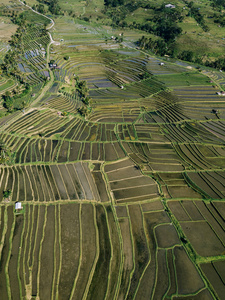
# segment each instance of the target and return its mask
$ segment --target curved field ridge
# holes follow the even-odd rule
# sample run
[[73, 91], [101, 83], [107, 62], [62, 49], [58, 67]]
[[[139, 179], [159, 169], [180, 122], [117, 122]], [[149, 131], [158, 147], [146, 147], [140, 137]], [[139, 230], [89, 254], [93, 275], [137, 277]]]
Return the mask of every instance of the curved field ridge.
[[[36, 91], [29, 107], [0, 119], [1, 164], [0, 169], [0, 299], [59, 300], [75, 300], [188, 299], [204, 300], [223, 299], [225, 290], [225, 113], [225, 98], [215, 93], [223, 89], [225, 77], [222, 72], [204, 69], [188, 68], [166, 58], [160, 59], [135, 48], [133, 41], [137, 39], [139, 32], [124, 30], [122, 43], [117, 43], [111, 36], [123, 36], [118, 29], [103, 26], [93, 27], [91, 23], [69, 16], [60, 15], [56, 18], [46, 17], [51, 22], [48, 28], [51, 32], [42, 36], [39, 29], [29, 29], [23, 40], [24, 50], [17, 62], [18, 69]], [[0, 93], [14, 88], [17, 83], [2, 76], [0, 83]], [[19, 9], [32, 9], [20, 1]], [[16, 210], [14, 205], [21, 202], [22, 209]], [[54, 61], [55, 67], [49, 65], [50, 60]]]

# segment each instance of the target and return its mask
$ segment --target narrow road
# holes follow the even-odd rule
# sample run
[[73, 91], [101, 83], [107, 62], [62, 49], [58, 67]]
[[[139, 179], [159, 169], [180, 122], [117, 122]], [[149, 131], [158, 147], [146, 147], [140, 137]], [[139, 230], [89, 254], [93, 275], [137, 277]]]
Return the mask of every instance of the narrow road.
[[[48, 65], [50, 53], [50, 48], [51, 44], [60, 45], [60, 43], [53, 40], [52, 36], [50, 32], [48, 32], [48, 34], [50, 38], [50, 42], [47, 47], [46, 52], [46, 68], [48, 69], [49, 73], [50, 80], [48, 81], [42, 90], [40, 95], [32, 102], [31, 107], [35, 107], [37, 104], [43, 97], [49, 88], [50, 88], [54, 81], [54, 76], [52, 71], [49, 67]], [[32, 10], [33, 12], [42, 16], [46, 18], [51, 21], [51, 22], [47, 30], [50, 30], [55, 24], [53, 20], [49, 17], [45, 16], [45, 15], [38, 12], [33, 9], [29, 6], [25, 4], [20, 0], [19, 1], [20, 3], [25, 6]]]

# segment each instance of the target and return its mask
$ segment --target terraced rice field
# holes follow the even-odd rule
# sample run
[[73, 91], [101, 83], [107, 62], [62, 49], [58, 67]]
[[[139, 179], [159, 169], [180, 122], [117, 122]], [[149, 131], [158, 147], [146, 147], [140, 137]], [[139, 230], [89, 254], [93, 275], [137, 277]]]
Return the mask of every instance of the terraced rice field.
[[[104, 49], [105, 42], [100, 33], [95, 33], [74, 25], [78, 31], [74, 33], [68, 28], [68, 18], [59, 17], [54, 36], [66, 39], [59, 45], [52, 44], [50, 56], [57, 64], [57, 68], [51, 71], [40, 51], [48, 52], [49, 36], [41, 37], [38, 31], [29, 33], [25, 40], [25, 55], [18, 63], [18, 67], [34, 86], [43, 82], [45, 77], [51, 77], [45, 94], [24, 111], [1, 118], [0, 141], [12, 152], [13, 163], [0, 166], [0, 299], [122, 299], [223, 299], [224, 292], [225, 230], [225, 107], [223, 98], [215, 94], [223, 84], [223, 78], [205, 69], [201, 74], [169, 61], [159, 66], [160, 60], [135, 49], [123, 49], [112, 40], [112, 48]], [[78, 109], [84, 106], [82, 99], [75, 89], [74, 77], [87, 82], [92, 110], [86, 118], [79, 114]], [[71, 34], [80, 35], [79, 46], [69, 47], [66, 38], [71, 42]], [[22, 202], [22, 211], [14, 211], [15, 202]], [[3, 191], [11, 190], [10, 198], [3, 197]], [[209, 82], [212, 76], [218, 88], [214, 88]], [[87, 36], [92, 47], [87, 47]], [[8, 82], [2, 79], [0, 87]], [[64, 59], [65, 54], [69, 54], [69, 60]], [[67, 26], [58, 26], [65, 21]]]

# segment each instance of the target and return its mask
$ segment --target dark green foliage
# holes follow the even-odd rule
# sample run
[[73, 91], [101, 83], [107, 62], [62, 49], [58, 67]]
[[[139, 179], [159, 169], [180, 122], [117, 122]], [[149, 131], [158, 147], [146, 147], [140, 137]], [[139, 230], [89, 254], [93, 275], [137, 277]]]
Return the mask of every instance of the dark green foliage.
[[205, 24], [205, 21], [203, 16], [200, 12], [200, 9], [198, 7], [194, 6], [194, 2], [192, 1], [188, 3], [188, 6], [190, 10], [189, 11], [188, 15], [194, 17], [194, 18], [202, 28], [205, 32], [209, 31], [209, 27]]
[[42, 4], [37, 4], [39, 5], [34, 5], [33, 4], [32, 9], [37, 11], [42, 14], [46, 13], [45, 12], [44, 5]]
[[11, 195], [12, 191], [9, 189], [4, 191], [3, 192], [3, 197], [4, 199], [9, 197]]
[[25, 84], [24, 86], [24, 90], [20, 94], [14, 93], [16, 94], [12, 95], [8, 91], [2, 96], [3, 100], [3, 106], [9, 111], [7, 112], [12, 112], [15, 110], [19, 110], [24, 108], [27, 107], [28, 103], [27, 101], [23, 100], [18, 100], [31, 93], [32, 89], [30, 85], [29, 84]]
[[169, 43], [161, 39], [154, 40], [150, 38], [146, 38], [145, 36], [142, 36], [142, 38], [138, 40], [137, 44], [138, 44], [140, 48], [148, 50], [150, 50], [154, 53], [161, 56], [163, 56], [166, 54], [170, 54], [168, 55], [174, 56], [175, 44], [171, 42]]
[[44, 3], [44, 4], [48, 5], [49, 10], [52, 14], [56, 15], [60, 15], [61, 13], [61, 8], [58, 2], [58, 0], [39, 0], [40, 3]]
[[111, 6], [114, 7], [119, 6], [124, 4], [124, 0], [104, 0], [104, 4], [107, 6]]
[[214, 22], [218, 24], [223, 27], [225, 27], [225, 14], [221, 14], [217, 15], [218, 14], [214, 15]]
[[189, 62], [193, 61], [194, 53], [192, 51], [186, 50], [188, 51], [184, 51], [178, 55], [178, 58], [182, 60], [189, 61], [191, 61]]
[[213, 62], [206, 62], [206, 65], [217, 69], [224, 70], [225, 72], [225, 57], [222, 57]]

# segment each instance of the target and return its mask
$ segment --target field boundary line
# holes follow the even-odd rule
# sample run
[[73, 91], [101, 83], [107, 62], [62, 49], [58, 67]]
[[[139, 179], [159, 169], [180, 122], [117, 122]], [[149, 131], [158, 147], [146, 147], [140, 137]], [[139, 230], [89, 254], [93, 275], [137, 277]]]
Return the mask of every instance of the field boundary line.
[[79, 251], [80, 249], [79, 258], [79, 262], [77, 271], [76, 276], [74, 280], [74, 282], [71, 292], [69, 300], [72, 300], [73, 298], [76, 287], [77, 282], [80, 274], [80, 270], [82, 263], [82, 204], [79, 204], [79, 221], [80, 237], [79, 241], [80, 243]]
[[77, 199], [79, 199], [79, 197], [77, 193], [77, 190], [74, 184], [74, 180], [73, 180], [70, 172], [67, 166], [69, 165], [67, 164], [65, 164], [65, 170], [66, 168], [68, 175], [69, 173], [69, 177], [72, 183], [72, 185], [74, 189]]
[[7, 292], [9, 299], [12, 299], [10, 284], [10, 280], [8, 271], [9, 263], [11, 257], [11, 253], [12, 247], [13, 238], [15, 227], [16, 216], [15, 215], [13, 211], [13, 221], [12, 226], [10, 231], [9, 242], [9, 250], [5, 266], [5, 271], [6, 281], [7, 287], [6, 285]]
[[[23, 222], [23, 227], [21, 237], [19, 249], [18, 255], [17, 270], [17, 275], [19, 287], [20, 298], [23, 299], [22, 286], [20, 275], [19, 273], [20, 269], [20, 265], [22, 249], [24, 235], [25, 233], [26, 221], [24, 217]], [[24, 287], [25, 289], [25, 286]]]
[[149, 256], [148, 262], [145, 267], [139, 279], [139, 281], [136, 289], [134, 295], [134, 299], [135, 299], [139, 289], [140, 283], [141, 285], [142, 278], [143, 278], [148, 267], [151, 262], [151, 252], [149, 246], [149, 242], [150, 242], [147, 236], [146, 231], [147, 233], [146, 228], [146, 222], [144, 220], [144, 216], [143, 212], [142, 207], [139, 203], [138, 205], [139, 205], [142, 217], [142, 223], [144, 231], [145, 238], [148, 250]]
[[107, 298], [109, 291], [110, 280], [111, 276], [111, 272], [113, 256], [114, 256], [113, 253], [113, 247], [112, 243], [110, 230], [108, 220], [108, 216], [107, 211], [105, 207], [105, 205], [101, 204], [103, 208], [105, 213], [106, 221], [108, 232], [109, 239], [110, 243], [111, 252], [109, 268], [108, 278], [107, 282], [107, 286], [106, 293], [104, 299], [108, 299]]
[[56, 279], [56, 251], [57, 239], [58, 241], [57, 235], [58, 231], [57, 233], [57, 206], [54, 207], [55, 219], [55, 224], [54, 229], [55, 233], [54, 238], [54, 264], [53, 273], [52, 284], [52, 288], [51, 299], [54, 300], [55, 283]]
[[45, 211], [44, 222], [42, 230], [42, 237], [40, 242], [40, 246], [38, 258], [38, 264], [37, 281], [37, 297], [41, 297], [39, 295], [40, 281], [39, 276], [40, 278], [41, 262], [42, 246], [45, 236], [45, 229], [47, 221], [47, 206], [48, 208], [47, 204], [45, 207]]
[[60, 203], [58, 206], [58, 223], [59, 231], [58, 235], [59, 241], [59, 257], [60, 255], [59, 265], [58, 274], [56, 284], [56, 300], [58, 300], [58, 296], [59, 292], [58, 288], [59, 284], [61, 271], [62, 263], [62, 255], [61, 238], [61, 220], [60, 216], [61, 218], [60, 212], [61, 214]]
[[130, 234], [132, 246], [132, 255], [133, 267], [130, 273], [129, 277], [129, 281], [126, 294], [125, 295], [125, 300], [126, 300], [129, 293], [131, 282], [131, 280], [133, 276], [133, 274], [135, 271], [136, 266], [135, 261], [135, 256], [134, 241], [132, 228], [130, 216], [129, 209], [127, 205], [126, 206], [128, 216], [130, 233]]
[[89, 290], [92, 280], [99, 257], [99, 234], [97, 225], [96, 214], [96, 205], [94, 204], [92, 204], [94, 215], [94, 223], [96, 231], [96, 255], [94, 260], [93, 265], [90, 272], [87, 284], [83, 295], [82, 300], [86, 300], [88, 295]]
[[163, 296], [163, 300], [167, 297], [167, 293], [168, 293], [171, 287], [171, 281], [170, 270], [168, 262], [168, 248], [164, 249], [166, 248], [161, 248], [166, 250], [166, 264], [168, 275], [168, 287], [166, 291]]
[[[1, 261], [2, 252], [4, 244], [5, 238], [5, 236], [7, 232], [8, 226], [7, 227], [8, 223], [8, 216], [7, 209], [8, 211], [8, 206], [4, 204], [4, 225], [3, 229], [2, 236], [0, 243], [0, 259]], [[1, 221], [1, 225], [2, 227], [2, 223]]]

